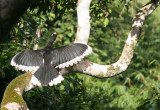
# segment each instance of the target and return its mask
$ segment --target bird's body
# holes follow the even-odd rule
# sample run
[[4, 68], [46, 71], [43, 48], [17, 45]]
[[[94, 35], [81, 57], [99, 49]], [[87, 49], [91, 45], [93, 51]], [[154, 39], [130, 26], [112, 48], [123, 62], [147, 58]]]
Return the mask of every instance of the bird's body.
[[59, 83], [63, 80], [63, 78], [60, 73], [55, 69], [59, 68], [63, 68], [71, 66], [74, 64], [78, 64], [76, 63], [82, 60], [81, 59], [85, 58], [83, 57], [91, 53], [92, 50], [91, 47], [85, 44], [79, 43], [73, 43], [66, 46], [55, 48], [52, 47], [52, 44], [55, 40], [57, 35], [53, 34], [50, 40], [45, 48], [40, 50], [29, 50], [23, 51], [17, 54], [12, 58], [11, 65], [16, 67], [20, 70], [25, 71], [35, 71], [35, 72], [32, 77], [31, 82], [37, 85], [47, 86], [49, 84], [50, 86], [55, 85]]

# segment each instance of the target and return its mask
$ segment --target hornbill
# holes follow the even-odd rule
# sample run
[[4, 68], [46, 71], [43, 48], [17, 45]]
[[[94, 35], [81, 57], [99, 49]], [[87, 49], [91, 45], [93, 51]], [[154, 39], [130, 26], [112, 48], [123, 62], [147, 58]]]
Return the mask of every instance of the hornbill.
[[48, 86], [46, 85], [52, 86], [62, 82], [64, 79], [57, 69], [59, 68], [63, 68], [71, 66], [73, 66], [73, 64], [76, 64], [84, 58], [84, 57], [92, 52], [92, 48], [89, 45], [81, 43], [73, 43], [65, 46], [54, 48], [53, 49], [52, 44], [55, 40], [57, 36], [56, 34], [52, 34], [50, 40], [47, 45], [47, 46], [42, 49], [38, 50], [27, 50], [20, 52], [13, 57], [11, 61], [11, 65], [14, 66], [20, 70], [25, 71], [35, 71], [33, 75], [32, 76], [31, 81], [34, 85], [43, 86]]

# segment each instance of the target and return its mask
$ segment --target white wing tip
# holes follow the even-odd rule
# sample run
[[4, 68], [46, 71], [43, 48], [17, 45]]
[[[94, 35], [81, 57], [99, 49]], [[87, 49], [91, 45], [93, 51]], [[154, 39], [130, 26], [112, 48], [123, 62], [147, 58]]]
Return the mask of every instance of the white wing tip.
[[15, 55], [12, 59], [10, 64], [13, 66], [14, 66], [19, 70], [26, 71], [26, 72], [31, 71], [35, 71], [40, 67], [38, 66], [27, 66], [19, 64], [16, 64], [16, 61], [15, 63], [14, 58], [20, 53], [21, 53], [20, 51], [19, 53]]
[[35, 76], [33, 75], [30, 82], [34, 85], [41, 86], [41, 84]]
[[64, 80], [65, 79], [61, 76], [63, 75], [59, 75], [59, 76], [53, 79], [49, 84], [49, 86], [58, 85], [56, 84], [62, 83], [60, 82]]
[[38, 66], [29, 66], [19, 65], [14, 62], [12, 58], [11, 65], [14, 66], [19, 70], [26, 71], [26, 72], [31, 71], [35, 71], [40, 67]]
[[[31, 89], [36, 86], [42, 86], [42, 85], [38, 79], [33, 75], [28, 86], [26, 86], [25, 91], [27, 91]], [[50, 81], [49, 86], [57, 85], [57, 84], [61, 83], [64, 79], [61, 74], [60, 76], [59, 74], [59, 76]]]

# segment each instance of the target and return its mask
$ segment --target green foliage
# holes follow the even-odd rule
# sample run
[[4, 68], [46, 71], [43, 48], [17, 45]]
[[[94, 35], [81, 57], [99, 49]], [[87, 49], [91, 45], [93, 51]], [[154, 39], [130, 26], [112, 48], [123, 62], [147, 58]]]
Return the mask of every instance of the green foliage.
[[[50, 110], [54, 109], [63, 110], [79, 110], [81, 109], [88, 110], [149, 110], [160, 109], [159, 104], [160, 106], [160, 61], [159, 63], [160, 56], [159, 47], [160, 49], [159, 26], [160, 22], [158, 12], [157, 11], [147, 19], [144, 26], [134, 53], [134, 56], [130, 65], [126, 71], [117, 76], [109, 78], [100, 79], [82, 74], [76, 73], [72, 73], [66, 76], [64, 81], [59, 85], [51, 87], [37, 87], [24, 94], [24, 98], [27, 102], [28, 105], [31, 110]], [[12, 37], [8, 44], [4, 43], [0, 45], [1, 52], [0, 59], [0, 72], [1, 88], [1, 97], [2, 99], [3, 92], [8, 83], [15, 77], [23, 73], [10, 66], [10, 59], [18, 52], [27, 49], [32, 49], [35, 44], [39, 44], [39, 48], [43, 48], [49, 39], [49, 36], [56, 31], [58, 33], [58, 37], [53, 45], [54, 46], [60, 46], [68, 44], [73, 41], [76, 33], [77, 21], [76, 17], [77, 15], [75, 10], [77, 1], [71, 0], [61, 0], [51, 1], [47, 0], [41, 1], [33, 4], [31, 7], [20, 20], [17, 26], [15, 26], [11, 33]], [[110, 64], [116, 62], [120, 56], [132, 23], [132, 19], [135, 12], [136, 7], [141, 7], [142, 4], [135, 4], [135, 1], [115, 0], [93, 0], [90, 11], [91, 13], [91, 29], [89, 41], [89, 45], [93, 48], [93, 54], [87, 57], [89, 60], [101, 64]], [[40, 39], [36, 36], [36, 28], [40, 28], [42, 32]]]

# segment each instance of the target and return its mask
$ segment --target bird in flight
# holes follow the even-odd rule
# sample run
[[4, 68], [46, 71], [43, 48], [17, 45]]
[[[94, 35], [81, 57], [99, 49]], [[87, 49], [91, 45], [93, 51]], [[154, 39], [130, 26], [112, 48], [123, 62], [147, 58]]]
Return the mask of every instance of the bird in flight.
[[31, 81], [34, 85], [43, 86], [51, 86], [56, 85], [62, 81], [64, 80], [63, 76], [59, 73], [57, 69], [59, 68], [59, 69], [67, 67], [72, 66], [82, 60], [84, 57], [92, 52], [92, 48], [89, 45], [81, 43], [74, 43], [64, 46], [55, 48], [51, 46], [55, 40], [57, 36], [56, 34], [52, 34], [50, 40], [45, 48], [38, 50], [27, 50], [20, 52], [13, 57], [11, 61], [11, 65], [14, 66], [20, 70], [29, 72], [31, 71], [35, 71], [33, 75], [32, 76]]

